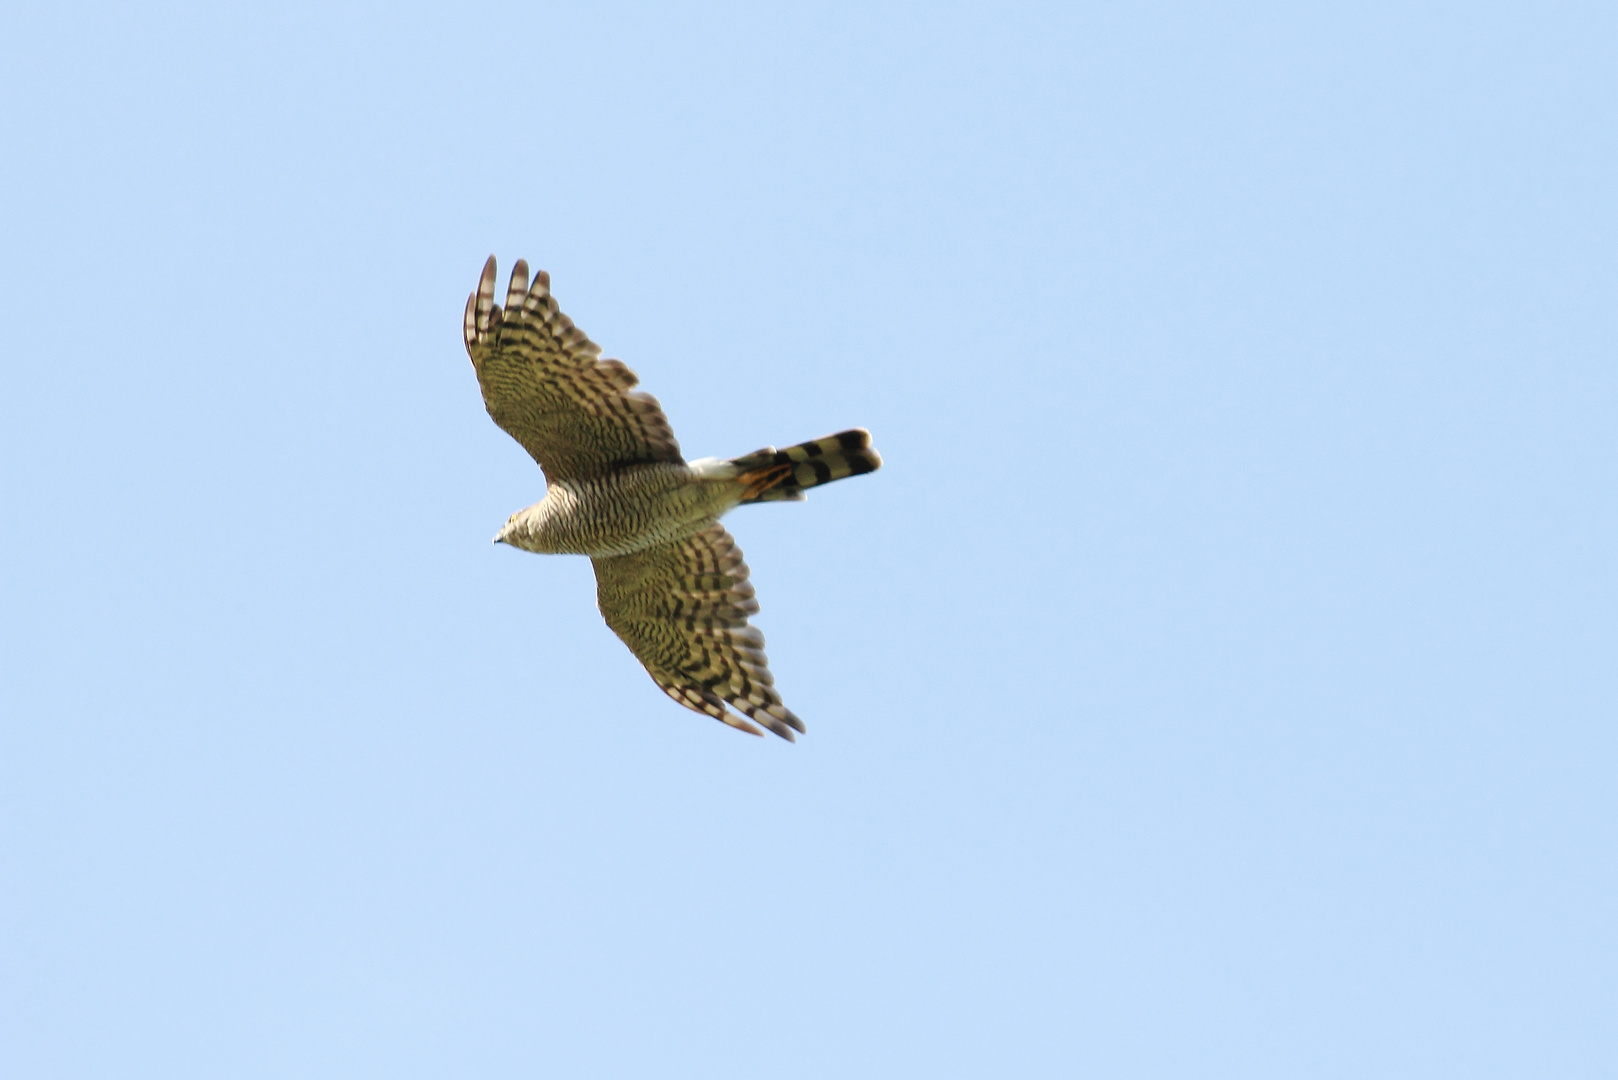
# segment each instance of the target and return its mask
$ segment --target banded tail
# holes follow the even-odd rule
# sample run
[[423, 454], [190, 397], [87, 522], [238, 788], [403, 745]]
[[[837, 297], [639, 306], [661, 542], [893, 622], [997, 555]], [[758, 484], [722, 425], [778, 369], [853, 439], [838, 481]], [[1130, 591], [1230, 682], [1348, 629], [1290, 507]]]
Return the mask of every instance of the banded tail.
[[728, 462], [738, 470], [737, 479], [746, 486], [742, 503], [803, 500], [805, 489], [877, 470], [883, 464], [879, 453], [870, 446], [870, 432], [856, 428], [779, 450], [768, 447]]

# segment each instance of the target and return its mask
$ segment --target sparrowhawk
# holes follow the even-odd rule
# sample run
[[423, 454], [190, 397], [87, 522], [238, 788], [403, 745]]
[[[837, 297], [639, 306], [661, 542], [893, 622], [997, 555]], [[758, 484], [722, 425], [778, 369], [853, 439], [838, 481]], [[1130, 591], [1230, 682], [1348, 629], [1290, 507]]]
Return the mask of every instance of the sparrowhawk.
[[[882, 463], [865, 429], [853, 429], [779, 450], [768, 447], [734, 459], [706, 458], [686, 463], [658, 400], [634, 388], [639, 378], [620, 360], [600, 358], [600, 349], [559, 310], [543, 270], [531, 282], [525, 261], [515, 264], [503, 309], [494, 303], [496, 261], [491, 255], [464, 312], [464, 338], [489, 415], [537, 461], [547, 481], [543, 500], [511, 516], [495, 540], [531, 552], [584, 554], [594, 562], [601, 614], [662, 690], [679, 704], [754, 735], [763, 734], [749, 719], [790, 741], [805, 728], [775, 690], [759, 632], [747, 619], [759, 609], [741, 552], [718, 519], [742, 503], [803, 500], [804, 489], [876, 470]], [[748, 719], [727, 713], [726, 703]]]

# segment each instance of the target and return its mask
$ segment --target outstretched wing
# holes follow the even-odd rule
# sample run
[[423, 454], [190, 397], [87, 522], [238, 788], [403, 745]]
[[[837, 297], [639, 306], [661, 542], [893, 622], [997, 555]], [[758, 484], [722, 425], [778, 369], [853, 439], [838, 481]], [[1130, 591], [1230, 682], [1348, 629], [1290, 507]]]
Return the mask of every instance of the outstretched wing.
[[541, 270], [530, 287], [528, 265], [519, 259], [513, 270], [504, 309], [493, 303], [497, 263], [492, 255], [485, 265], [477, 291], [468, 298], [463, 333], [489, 415], [542, 466], [548, 481], [597, 477], [627, 465], [654, 462], [682, 462], [678, 444], [656, 398], [643, 392], [631, 392], [639, 378], [620, 360], [599, 359], [600, 348], [572, 323], [549, 293], [549, 276]]
[[763, 648], [763, 635], [746, 620], [759, 609], [742, 555], [729, 533], [716, 522], [693, 536], [628, 555], [593, 559], [598, 585], [598, 603], [606, 622], [642, 663], [659, 687], [679, 704], [750, 733], [762, 734], [754, 725], [727, 713], [725, 703], [790, 742], [805, 725], [785, 707], [775, 689]]

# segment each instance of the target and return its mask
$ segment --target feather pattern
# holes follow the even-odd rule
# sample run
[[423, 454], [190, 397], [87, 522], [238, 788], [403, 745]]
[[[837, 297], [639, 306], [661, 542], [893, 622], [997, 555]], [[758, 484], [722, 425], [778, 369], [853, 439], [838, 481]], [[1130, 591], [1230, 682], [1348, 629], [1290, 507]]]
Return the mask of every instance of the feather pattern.
[[549, 290], [549, 276], [541, 270], [530, 282], [528, 265], [519, 259], [513, 271], [503, 308], [494, 303], [497, 263], [489, 257], [476, 290], [468, 299], [463, 324], [465, 340], [489, 415], [539, 463], [549, 482], [599, 477], [626, 466], [655, 462], [683, 462], [678, 443], [656, 398], [633, 389], [640, 380], [620, 360], [599, 358], [600, 348], [561, 311]]
[[783, 703], [767, 665], [763, 635], [747, 621], [758, 609], [747, 566], [731, 535], [716, 522], [695, 535], [628, 555], [594, 559], [600, 610], [607, 623], [637, 657], [660, 688], [677, 703], [753, 734], [762, 734], [754, 725], [727, 713], [726, 704], [789, 741], [805, 726]]

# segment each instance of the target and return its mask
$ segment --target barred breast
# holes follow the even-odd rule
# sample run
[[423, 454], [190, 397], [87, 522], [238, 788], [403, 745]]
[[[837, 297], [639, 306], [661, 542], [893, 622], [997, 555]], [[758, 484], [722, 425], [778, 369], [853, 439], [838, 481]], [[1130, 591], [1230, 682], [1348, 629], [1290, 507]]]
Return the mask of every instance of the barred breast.
[[633, 553], [657, 544], [685, 538], [706, 527], [740, 500], [736, 485], [703, 478], [685, 464], [655, 463], [630, 467], [601, 477], [558, 481], [549, 488], [543, 501], [513, 516], [496, 539], [528, 551], [608, 557]]

